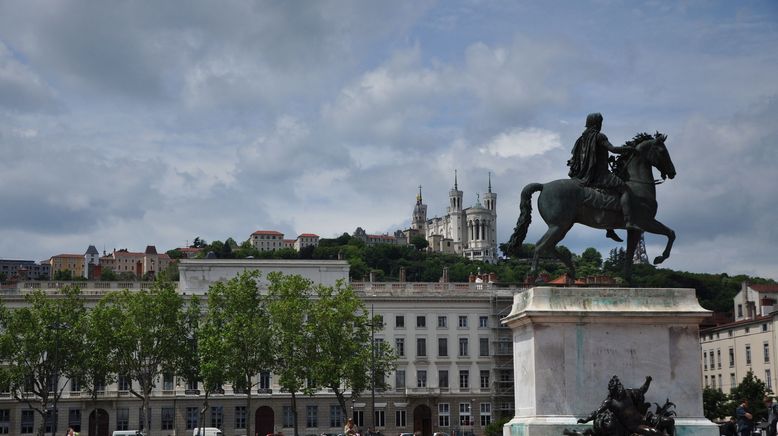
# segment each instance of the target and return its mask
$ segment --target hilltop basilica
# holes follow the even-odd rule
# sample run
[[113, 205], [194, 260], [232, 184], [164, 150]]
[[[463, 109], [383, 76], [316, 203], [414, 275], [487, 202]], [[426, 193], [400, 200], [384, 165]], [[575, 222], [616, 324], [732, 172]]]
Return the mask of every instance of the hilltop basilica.
[[496, 221], [496, 193], [492, 193], [491, 178], [489, 173], [488, 191], [483, 194], [483, 204], [479, 195], [474, 205], [463, 209], [463, 191], [458, 190], [457, 176], [455, 170], [454, 186], [449, 192], [449, 204], [446, 216], [427, 219], [427, 205], [423, 203], [420, 186], [413, 212], [411, 227], [407, 232], [408, 240], [415, 235], [423, 235], [429, 243], [428, 251], [449, 253], [462, 255], [469, 259], [492, 263], [497, 262]]

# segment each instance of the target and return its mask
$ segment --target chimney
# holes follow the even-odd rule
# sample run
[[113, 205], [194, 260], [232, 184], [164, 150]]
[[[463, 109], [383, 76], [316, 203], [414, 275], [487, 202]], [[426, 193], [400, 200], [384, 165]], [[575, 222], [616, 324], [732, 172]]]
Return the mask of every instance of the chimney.
[[406, 282], [406, 271], [405, 267], [400, 267], [399, 274], [399, 282]]

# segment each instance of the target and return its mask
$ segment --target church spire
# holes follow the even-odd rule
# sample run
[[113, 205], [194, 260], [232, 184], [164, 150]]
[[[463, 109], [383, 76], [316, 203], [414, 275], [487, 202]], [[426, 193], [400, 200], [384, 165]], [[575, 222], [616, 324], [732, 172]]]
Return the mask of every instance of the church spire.
[[419, 192], [417, 196], [417, 204], [422, 204], [422, 187], [423, 186], [419, 185]]
[[492, 192], [491, 181], [491, 172], [489, 172], [488, 175], [488, 192], [490, 193]]
[[455, 168], [455, 177], [454, 186], [454, 190], [458, 190], [457, 175], [457, 171]]

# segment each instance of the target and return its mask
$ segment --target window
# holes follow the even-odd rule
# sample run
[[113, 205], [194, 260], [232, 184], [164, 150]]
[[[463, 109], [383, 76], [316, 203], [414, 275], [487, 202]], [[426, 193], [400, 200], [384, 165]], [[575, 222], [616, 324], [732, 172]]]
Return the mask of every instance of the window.
[[438, 407], [439, 427], [450, 427], [450, 408], [448, 403], [438, 403]]
[[490, 387], [490, 371], [488, 370], [481, 370], [480, 373], [480, 388], [483, 389], [489, 389]]
[[447, 345], [447, 338], [438, 338], [438, 356], [441, 357], [446, 357], [448, 356]]
[[398, 357], [403, 357], [405, 356], [404, 343], [404, 338], [396, 338], [395, 341], [395, 350], [397, 354]]
[[10, 431], [10, 409], [0, 409], [0, 434], [8, 434]]
[[246, 406], [235, 406], [234, 413], [234, 429], [246, 429]]
[[769, 348], [769, 344], [765, 342], [763, 345], [763, 355], [764, 363], [769, 363], [770, 361], [770, 355]]
[[395, 427], [402, 428], [406, 427], [407, 425], [407, 417], [406, 410], [402, 409], [396, 409], [395, 412]]
[[765, 369], [765, 381], [767, 390], [770, 391], [772, 390], [772, 386], [771, 371], [770, 369]]
[[400, 390], [405, 388], [405, 382], [406, 374], [404, 369], [397, 369], [395, 373], [395, 385], [396, 389]]
[[416, 319], [416, 327], [419, 328], [426, 328], [426, 316], [422, 316], [417, 316]]
[[353, 415], [354, 424], [358, 427], [364, 427], [364, 411], [362, 410], [354, 410]]
[[479, 338], [479, 356], [489, 356], [489, 338]]
[[487, 427], [491, 422], [491, 403], [480, 403], [480, 423], [481, 427]]
[[374, 411], [375, 425], [377, 427], [385, 427], [385, 410], [383, 409], [377, 409]]
[[464, 357], [464, 356], [468, 356], [468, 338], [459, 338], [459, 356]]
[[742, 304], [738, 304], [737, 307], [737, 314], [738, 318], [744, 317], [743, 316]]
[[340, 428], [344, 426], [342, 410], [340, 406], [336, 404], [330, 406], [330, 427]]
[[745, 347], [746, 357], [746, 364], [749, 365], [751, 364], [751, 349], [750, 345], [746, 345]]
[[469, 389], [469, 370], [460, 370], [459, 373], [459, 385], [460, 389]]
[[764, 323], [763, 325], [762, 323], [762, 331], [765, 332], [768, 330], [768, 324]]
[[271, 393], [271, 375], [269, 371], [261, 371], [259, 375], [259, 393]]
[[716, 380], [715, 375], [711, 375], [711, 387], [714, 389], [716, 389]]
[[479, 328], [488, 328], [488, 316], [480, 316], [479, 319]]
[[721, 369], [721, 356], [720, 349], [718, 349], [716, 350], [717, 360], [717, 368], [720, 369]]
[[718, 382], [719, 388], [720, 390], [723, 386], [722, 379], [722, 375], [720, 374], [718, 374]]
[[417, 338], [417, 354], [416, 352], [417, 357], [426, 357], [426, 338]]
[[730, 373], [730, 390], [734, 388], [736, 385], [736, 378], [735, 373]]
[[187, 383], [187, 390], [195, 391], [198, 390], [198, 381], [196, 380], [188, 380]]
[[425, 370], [417, 370], [417, 387], [419, 388], [423, 388], [427, 387], [427, 371]]
[[68, 415], [68, 425], [72, 426], [76, 429], [80, 429], [81, 423], [81, 410], [78, 408], [70, 408]]
[[731, 337], [733, 336], [733, 330], [728, 330], [728, 336]]
[[404, 316], [402, 315], [399, 315], [395, 316], [395, 328], [404, 328], [405, 326], [404, 320]]
[[161, 430], [172, 430], [174, 426], [174, 409], [172, 408], [163, 407], [161, 410]]
[[211, 427], [221, 428], [223, 423], [223, 406], [211, 406]]
[[186, 430], [190, 430], [194, 429], [198, 427], [198, 407], [187, 407], [185, 413], [186, 413], [185, 417], [186, 421]]
[[707, 352], [706, 350], [703, 354], [704, 370], [706, 370], [708, 369]]
[[449, 371], [447, 370], [439, 370], [438, 373], [438, 382], [439, 388], [443, 388], [448, 389], [449, 387]]
[[468, 426], [472, 425], [471, 414], [471, 407], [470, 403], [459, 403], [459, 412], [460, 426]]
[[291, 406], [285, 404], [282, 408], [282, 426], [285, 428], [290, 428], [294, 427], [294, 417]]
[[78, 378], [74, 377], [70, 379], [70, 391], [73, 392], [80, 392], [81, 390], [80, 382]]
[[709, 375], [705, 375], [704, 378], [704, 384], [706, 388], [709, 387], [708, 376]]
[[[129, 430], [129, 408], [118, 408], [116, 411], [116, 424], [117, 430]], [[194, 407], [195, 411], [198, 409]], [[196, 424], [196, 418], [195, 421]]]
[[118, 388], [119, 391], [129, 391], [130, 387], [130, 381], [128, 377], [124, 375], [119, 375], [117, 380]]
[[750, 328], [748, 327], [745, 328], [745, 332], [747, 335], [750, 331]]
[[34, 426], [35, 416], [33, 410], [21, 410], [21, 423], [20, 432], [24, 434], [30, 433], [34, 433]]
[[734, 367], [735, 358], [734, 349], [733, 347], [730, 347], [728, 351], [729, 351], [729, 366], [730, 368]]
[[318, 407], [315, 405], [307, 405], [306, 408], [306, 428], [314, 428], [318, 426]]
[[173, 374], [169, 373], [165, 373], [164, 375], [163, 373], [163, 390], [165, 390], [169, 391], [174, 390], [174, 379]]
[[468, 319], [466, 315], [460, 315], [458, 318], [458, 327], [461, 328], [467, 328], [468, 324]]
[[437, 324], [438, 328], [446, 328], [447, 326], [447, 317], [445, 316], [438, 316], [438, 322]]

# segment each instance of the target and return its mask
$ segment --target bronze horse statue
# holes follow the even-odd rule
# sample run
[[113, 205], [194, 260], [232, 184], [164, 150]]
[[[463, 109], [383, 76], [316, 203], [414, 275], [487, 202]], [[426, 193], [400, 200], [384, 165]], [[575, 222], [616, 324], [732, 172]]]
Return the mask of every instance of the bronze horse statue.
[[[521, 248], [531, 221], [531, 198], [534, 193], [540, 191], [538, 202], [539, 213], [549, 228], [536, 244], [531, 265], [531, 274], [536, 274], [539, 256], [549, 252], [562, 261], [568, 269], [568, 279], [575, 279], [575, 269], [571, 259], [558, 251], [556, 246], [576, 223], [599, 229], [621, 229], [625, 227], [618, 196], [583, 186], [579, 179], [560, 179], [545, 184], [531, 183], [524, 187], [521, 194], [520, 213], [516, 226], [507, 246], [508, 254], [517, 254]], [[665, 251], [654, 259], [654, 264], [659, 264], [669, 257], [675, 237], [674, 231], [655, 219], [657, 208], [655, 185], [662, 182], [654, 179], [652, 167], [656, 167], [661, 173], [662, 181], [668, 177], [672, 180], [676, 174], [674, 166], [665, 144], [667, 136], [657, 132], [654, 136], [644, 133], [639, 134], [624, 146], [632, 148], [632, 152], [621, 155], [614, 163], [614, 172], [625, 181], [631, 191], [631, 208], [635, 224], [646, 232], [667, 236]], [[628, 234], [624, 277], [630, 281], [633, 255], [643, 232], [636, 229], [627, 229]]]

